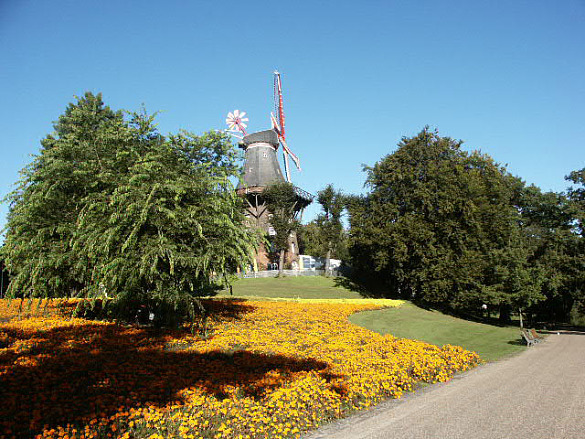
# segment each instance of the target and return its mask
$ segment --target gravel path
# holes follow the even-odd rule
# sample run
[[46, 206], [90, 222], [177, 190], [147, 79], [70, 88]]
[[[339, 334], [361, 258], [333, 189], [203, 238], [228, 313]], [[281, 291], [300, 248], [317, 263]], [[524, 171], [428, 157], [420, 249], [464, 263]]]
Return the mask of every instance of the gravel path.
[[373, 409], [327, 425], [308, 435], [306, 439], [360, 439], [364, 438], [445, 439], [475, 438], [581, 439], [585, 439], [585, 334], [568, 333], [552, 334], [543, 342], [510, 359], [485, 365], [456, 377], [448, 383], [433, 385], [409, 395], [400, 400], [385, 401]]

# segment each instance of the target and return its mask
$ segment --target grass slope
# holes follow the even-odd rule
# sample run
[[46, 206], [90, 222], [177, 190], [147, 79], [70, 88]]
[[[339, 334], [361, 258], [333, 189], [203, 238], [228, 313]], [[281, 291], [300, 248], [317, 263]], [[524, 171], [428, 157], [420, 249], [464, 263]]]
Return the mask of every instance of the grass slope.
[[502, 327], [468, 321], [443, 314], [437, 311], [429, 311], [415, 306], [411, 303], [406, 303], [399, 308], [390, 308], [359, 313], [350, 316], [350, 322], [382, 334], [391, 334], [397, 337], [420, 340], [441, 346], [446, 344], [457, 345], [476, 352], [485, 360], [492, 361], [517, 353], [526, 348], [520, 342], [519, 329], [515, 327]]
[[[313, 299], [358, 299], [363, 297], [358, 293], [347, 289], [341, 286], [337, 286], [334, 279], [321, 276], [299, 276], [299, 277], [240, 279], [235, 282], [232, 287], [233, 295], [237, 297], [248, 296], [272, 298], [290, 298]], [[219, 296], [230, 297], [229, 291], [222, 291]]]

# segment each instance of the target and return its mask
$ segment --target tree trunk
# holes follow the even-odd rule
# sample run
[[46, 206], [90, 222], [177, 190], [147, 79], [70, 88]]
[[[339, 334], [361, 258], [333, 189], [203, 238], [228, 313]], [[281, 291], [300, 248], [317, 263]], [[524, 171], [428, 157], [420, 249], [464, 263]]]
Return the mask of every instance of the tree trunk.
[[285, 251], [286, 250], [282, 249], [280, 250], [279, 267], [279, 277], [283, 276], [284, 265]]
[[501, 304], [499, 308], [499, 319], [500, 323], [504, 323], [507, 324], [511, 322], [511, 306], [507, 304]]
[[328, 248], [326, 255], [325, 268], [325, 275], [328, 276], [330, 275], [330, 265], [331, 249], [331, 245], [329, 245]]

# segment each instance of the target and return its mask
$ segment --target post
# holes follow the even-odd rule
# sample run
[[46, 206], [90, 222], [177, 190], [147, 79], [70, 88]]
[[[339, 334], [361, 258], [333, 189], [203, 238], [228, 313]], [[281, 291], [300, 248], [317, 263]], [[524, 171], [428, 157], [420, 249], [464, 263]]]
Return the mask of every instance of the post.
[[520, 328], [523, 329], [523, 325], [522, 312], [521, 308], [519, 308], [520, 325]]

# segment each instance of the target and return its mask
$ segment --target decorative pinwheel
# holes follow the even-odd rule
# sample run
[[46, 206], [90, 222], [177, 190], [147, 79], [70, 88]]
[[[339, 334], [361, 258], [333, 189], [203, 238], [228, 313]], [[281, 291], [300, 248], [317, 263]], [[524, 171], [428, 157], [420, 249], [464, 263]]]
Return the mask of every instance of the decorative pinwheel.
[[229, 112], [226, 119], [226, 123], [229, 127], [229, 131], [234, 132], [241, 132], [244, 136], [248, 134], [245, 129], [248, 125], [244, 122], [248, 122], [250, 120], [245, 116], [247, 112], [241, 112], [237, 109], [232, 112]]

